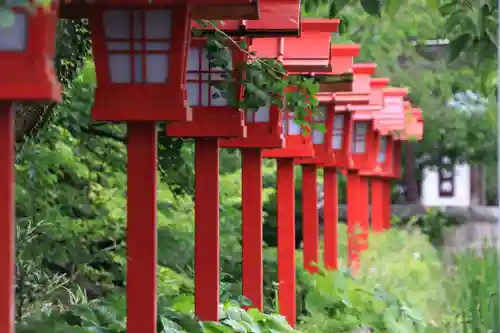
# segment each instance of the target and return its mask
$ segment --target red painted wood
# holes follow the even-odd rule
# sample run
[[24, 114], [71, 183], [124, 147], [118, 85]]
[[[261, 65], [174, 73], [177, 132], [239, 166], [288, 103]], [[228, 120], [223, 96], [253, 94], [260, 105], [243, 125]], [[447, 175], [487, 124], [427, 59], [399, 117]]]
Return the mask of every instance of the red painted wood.
[[263, 310], [263, 258], [262, 243], [263, 237], [262, 186], [262, 153], [260, 149], [241, 149], [242, 157], [242, 283], [243, 295], [249, 299], [252, 303], [252, 307]]
[[337, 259], [338, 255], [338, 247], [337, 243], [338, 235], [338, 197], [337, 174], [336, 168], [324, 168], [324, 203], [323, 207], [324, 225], [323, 233], [324, 245], [324, 252], [323, 256], [325, 269], [334, 270], [338, 268], [338, 263]]
[[385, 180], [376, 177], [371, 179], [371, 229], [375, 232], [379, 232], [384, 230], [386, 222], [385, 209], [384, 205], [386, 204], [385, 195]]
[[56, 29], [59, 17], [58, 13], [59, 1], [53, 1], [49, 7], [37, 6], [33, 12], [19, 6], [11, 9], [17, 12], [26, 14], [26, 29], [24, 33], [26, 37], [25, 47], [21, 52], [14, 50], [10, 52], [4, 49], [0, 54], [0, 70], [3, 74], [0, 79], [0, 100], [19, 101], [42, 101], [61, 102], [61, 84], [58, 82], [54, 65], [55, 47]]
[[195, 313], [202, 321], [218, 321], [219, 294], [219, 146], [217, 138], [195, 138], [195, 145]]
[[367, 244], [368, 219], [369, 215], [368, 208], [368, 184], [367, 180], [362, 178], [358, 173], [349, 171], [347, 174], [347, 217], [348, 241], [347, 248], [348, 254], [348, 264], [355, 270], [359, 268], [360, 253], [367, 248]]
[[15, 196], [14, 149], [15, 145], [14, 134], [14, 112], [11, 108], [10, 103], [0, 104], [0, 145], [2, 145], [0, 159], [0, 173], [2, 176], [2, 180], [0, 188], [0, 219], [1, 223], [0, 236], [0, 333], [15, 333], [14, 317], [15, 311], [15, 296], [14, 292], [15, 282]]
[[128, 152], [127, 173], [128, 177], [127, 202], [127, 280], [126, 288], [127, 298], [127, 333], [156, 333], [157, 304], [156, 291], [157, 239], [156, 213], [157, 209], [156, 191], [157, 153], [157, 140], [156, 121], [128, 122], [127, 148]]
[[277, 217], [278, 259], [278, 279], [279, 283], [278, 292], [279, 309], [281, 314], [285, 317], [291, 326], [295, 328], [296, 320], [296, 290], [295, 253], [295, 191], [294, 168], [293, 159], [277, 159]]
[[347, 247], [347, 261], [349, 266], [351, 267], [360, 260], [357, 256], [355, 240], [355, 232], [358, 225], [358, 221], [357, 192], [359, 180], [359, 176], [354, 172], [347, 172], [347, 230], [348, 234]]
[[358, 194], [358, 204], [359, 214], [360, 232], [358, 236], [357, 243], [360, 253], [368, 249], [369, 225], [369, 215], [370, 211], [369, 200], [369, 183], [368, 178], [364, 177], [359, 177]]
[[389, 229], [391, 226], [392, 213], [391, 209], [392, 199], [391, 201], [392, 194], [391, 185], [391, 181], [387, 179], [385, 179], [383, 183], [384, 189], [384, 197], [383, 195], [384, 203], [383, 207], [384, 209], [384, 223], [383, 225], [385, 229]]
[[318, 220], [317, 197], [317, 166], [312, 164], [310, 165], [302, 165], [302, 211], [303, 245], [303, 254], [304, 268], [311, 273], [315, 273], [318, 272], [319, 253], [319, 229]]

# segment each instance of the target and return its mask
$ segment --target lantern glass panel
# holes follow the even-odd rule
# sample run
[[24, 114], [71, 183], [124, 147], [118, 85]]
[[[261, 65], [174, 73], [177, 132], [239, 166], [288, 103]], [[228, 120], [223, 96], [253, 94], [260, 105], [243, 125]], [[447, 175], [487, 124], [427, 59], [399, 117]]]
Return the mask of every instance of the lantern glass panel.
[[103, 14], [103, 21], [109, 57], [109, 62], [110, 78], [112, 83], [140, 83], [155, 84], [168, 83], [169, 65], [169, 57], [171, 38], [172, 10], [106, 10]]
[[[324, 123], [326, 118], [327, 112], [327, 106], [325, 105], [320, 105], [317, 112], [313, 117], [313, 128], [314, 128], [312, 137], [313, 143], [314, 144], [322, 144], [324, 143], [325, 133], [325, 128]], [[322, 127], [323, 129], [319, 128], [317, 127]]]
[[333, 121], [332, 144], [331, 142], [332, 148], [337, 150], [342, 148], [343, 140], [344, 119], [344, 115], [335, 115]]
[[353, 153], [358, 154], [362, 154], [366, 152], [366, 140], [368, 128], [368, 122], [355, 122], [354, 129], [354, 134], [352, 137], [352, 143], [351, 149]]
[[301, 126], [295, 122], [294, 116], [293, 112], [288, 111], [284, 113], [283, 124], [283, 130], [286, 136], [287, 135], [300, 135], [301, 133]]
[[268, 105], [260, 107], [255, 111], [247, 111], [246, 114], [246, 122], [249, 123], [268, 123], [270, 119], [270, 114], [271, 104], [268, 104]]
[[28, 21], [26, 13], [14, 13], [14, 18], [12, 24], [8, 26], [4, 26], [0, 25], [0, 51], [4, 52], [7, 51], [14, 51], [21, 52], [26, 49], [28, 29]]
[[[221, 90], [217, 88], [214, 84], [220, 83], [224, 81], [225, 72], [222, 68], [218, 68], [211, 65], [208, 59], [208, 55], [206, 49], [202, 46], [197, 47], [191, 47], [189, 52], [187, 74], [187, 81], [186, 86], [188, 93], [188, 99], [190, 106], [227, 106], [229, 103]], [[226, 48], [227, 53], [231, 51]], [[231, 69], [232, 64], [229, 64]]]
[[380, 136], [379, 143], [379, 148], [377, 158], [377, 163], [383, 163], [386, 161], [387, 145], [387, 137], [385, 136]]

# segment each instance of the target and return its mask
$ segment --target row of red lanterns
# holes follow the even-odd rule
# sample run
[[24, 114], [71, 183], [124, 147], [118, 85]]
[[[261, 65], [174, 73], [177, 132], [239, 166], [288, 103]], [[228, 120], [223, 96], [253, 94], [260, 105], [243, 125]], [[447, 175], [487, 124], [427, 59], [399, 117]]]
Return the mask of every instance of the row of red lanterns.
[[[336, 231], [336, 185], [337, 169], [345, 170], [348, 181], [348, 227], [352, 234], [348, 243], [350, 259], [354, 266], [367, 236], [357, 237], [352, 229], [357, 225], [366, 231], [368, 227], [368, 178], [372, 183], [372, 211], [380, 211], [372, 218], [372, 229], [381, 230], [388, 227], [390, 205], [388, 179], [399, 177], [399, 159], [401, 140], [421, 136], [423, 124], [420, 111], [404, 104], [406, 89], [385, 88], [389, 80], [369, 77], [375, 73], [375, 64], [352, 64], [359, 51], [358, 45], [331, 45], [331, 34], [337, 31], [339, 20], [300, 20], [299, 0], [159, 0], [152, 3], [146, 0], [104, 0], [97, 2], [71, 2], [60, 7], [64, 17], [89, 17], [97, 79], [92, 119], [106, 121], [126, 121], [128, 125], [127, 268], [127, 331], [133, 333], [156, 332], [156, 173], [157, 147], [156, 121], [167, 121], [167, 135], [196, 139], [195, 221], [195, 260], [196, 314], [203, 320], [217, 320], [219, 300], [219, 147], [240, 148], [242, 152], [243, 292], [257, 308], [262, 309], [262, 157], [278, 160], [277, 184], [278, 218], [278, 269], [280, 310], [293, 326], [295, 319], [295, 279], [294, 164], [301, 164], [303, 172], [304, 256], [306, 268], [313, 272], [318, 261], [318, 233], [316, 203], [316, 168], [324, 168], [325, 210], [324, 265], [331, 270], [337, 268]], [[16, 9], [13, 27], [0, 29], [0, 68], [5, 74], [0, 81], [0, 98], [6, 107], [0, 111], [0, 144], [4, 145], [1, 167], [5, 180], [0, 189], [0, 217], [3, 221], [0, 254], [0, 331], [13, 333], [14, 283], [14, 232], [13, 116], [9, 106], [13, 101], [60, 101], [60, 89], [51, 60], [54, 56], [55, 29], [58, 17], [58, 2], [54, 1], [49, 9], [39, 8], [33, 16]], [[320, 92], [315, 96], [321, 104], [321, 117], [309, 117], [309, 122], [324, 122], [325, 132], [310, 130], [308, 135], [295, 123], [292, 113], [272, 105], [260, 108], [257, 112], [245, 112], [230, 104], [209, 82], [221, 79], [220, 70], [211, 66], [204, 53], [204, 40], [190, 38], [192, 17], [229, 20], [221, 28], [236, 38], [245, 38], [259, 57], [274, 58], [281, 62], [290, 75], [312, 74], [320, 83]], [[232, 51], [233, 64], [246, 61], [246, 53], [234, 47]], [[328, 78], [350, 73], [354, 77], [347, 82], [331, 83]], [[401, 131], [401, 136], [392, 135], [393, 131]]]

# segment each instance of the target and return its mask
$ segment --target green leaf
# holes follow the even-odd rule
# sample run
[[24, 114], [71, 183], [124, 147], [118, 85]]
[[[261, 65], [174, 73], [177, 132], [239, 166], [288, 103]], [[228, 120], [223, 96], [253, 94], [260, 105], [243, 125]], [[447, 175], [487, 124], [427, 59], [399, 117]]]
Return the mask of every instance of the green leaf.
[[386, 11], [389, 17], [394, 17], [397, 13], [399, 9], [401, 6], [401, 4], [399, 0], [386, 0]]
[[372, 16], [379, 17], [381, 17], [381, 5], [380, 0], [361, 0], [361, 3], [362, 7], [365, 11], [367, 13]]
[[450, 42], [450, 51], [449, 60], [450, 62], [455, 60], [462, 52], [468, 45], [471, 40], [471, 36], [469, 34], [465, 33]]

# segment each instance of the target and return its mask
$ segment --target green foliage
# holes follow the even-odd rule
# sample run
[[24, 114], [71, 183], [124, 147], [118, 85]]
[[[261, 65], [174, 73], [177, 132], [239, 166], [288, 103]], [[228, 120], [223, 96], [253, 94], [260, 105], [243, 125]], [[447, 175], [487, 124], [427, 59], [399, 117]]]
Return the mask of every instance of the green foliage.
[[[126, 329], [125, 308], [125, 297], [115, 297], [104, 300], [87, 301], [84, 297], [69, 306], [49, 309], [34, 315], [18, 326], [15, 332], [26, 333], [51, 333], [76, 332], [90, 332], [125, 333]], [[272, 333], [276, 332], [285, 333], [295, 332], [282, 316], [262, 313], [254, 309], [248, 311], [242, 310], [237, 302], [228, 302], [222, 306], [219, 322], [201, 322], [190, 312], [180, 312], [175, 308], [187, 306], [181, 300], [181, 303], [173, 303], [169, 308], [160, 302], [157, 326], [157, 333], [226, 333], [237, 332], [241, 333], [252, 332]]]
[[455, 266], [456, 275], [450, 284], [450, 296], [458, 314], [458, 323], [454, 324], [457, 332], [466, 333], [477, 333], [496, 332], [500, 330], [500, 298], [498, 292], [499, 280], [498, 271], [499, 273], [498, 249], [487, 244], [484, 248], [475, 250], [471, 249], [457, 255], [455, 259]]
[[418, 227], [421, 233], [429, 238], [429, 240], [434, 246], [438, 247], [442, 245], [444, 241], [445, 232], [447, 228], [457, 226], [464, 222], [458, 219], [458, 218], [446, 215], [444, 212], [438, 209], [428, 209], [424, 215], [415, 216], [406, 221], [404, 221], [398, 218], [394, 218], [392, 223], [396, 225], [406, 225], [407, 228]]
[[[441, 319], [448, 314], [448, 306], [444, 289], [445, 273], [435, 249], [422, 234], [393, 229], [381, 234], [371, 234], [369, 241], [369, 250], [363, 253], [361, 260], [361, 270], [353, 275], [343, 269], [333, 273], [324, 272], [320, 275], [311, 277], [307, 288], [308, 292], [306, 302], [308, 316], [304, 316], [299, 328], [305, 332], [348, 332], [358, 328], [369, 328], [374, 332], [441, 332]], [[345, 226], [339, 226], [339, 252], [342, 256], [341, 267], [345, 264], [345, 245], [347, 237]]]

